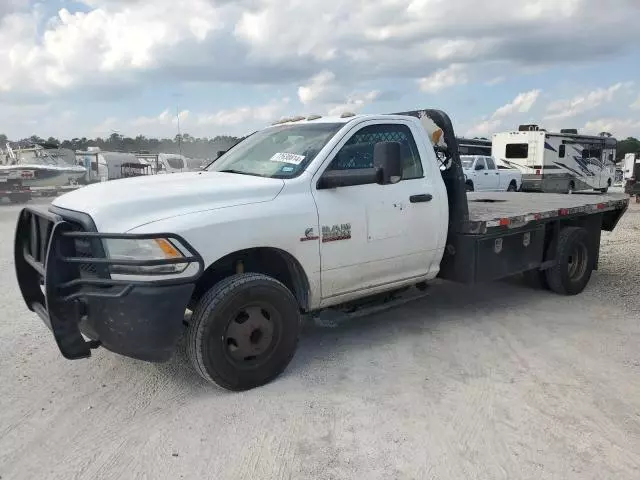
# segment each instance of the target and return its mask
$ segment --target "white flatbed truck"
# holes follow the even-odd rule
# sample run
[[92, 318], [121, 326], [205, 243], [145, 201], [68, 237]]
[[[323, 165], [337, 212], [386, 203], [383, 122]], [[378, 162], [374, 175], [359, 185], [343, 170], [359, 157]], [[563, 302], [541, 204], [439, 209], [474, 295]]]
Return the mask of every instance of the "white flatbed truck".
[[266, 384], [283, 372], [296, 351], [302, 315], [347, 305], [351, 308], [378, 296], [417, 286], [437, 277], [464, 283], [486, 282], [522, 273], [532, 282], [566, 296], [581, 293], [597, 266], [601, 230], [612, 231], [628, 206], [627, 195], [574, 195], [510, 193], [467, 193], [455, 135], [448, 115], [436, 109], [388, 115], [361, 115], [291, 121], [260, 130], [230, 149], [202, 172], [140, 177], [91, 185], [59, 197], [47, 208], [26, 207], [20, 214], [15, 237], [16, 276], [27, 306], [49, 326], [63, 356], [69, 359], [87, 358], [96, 347], [147, 361], [167, 361], [172, 355], [181, 336], [185, 335], [189, 358], [202, 377], [230, 390], [244, 390]]

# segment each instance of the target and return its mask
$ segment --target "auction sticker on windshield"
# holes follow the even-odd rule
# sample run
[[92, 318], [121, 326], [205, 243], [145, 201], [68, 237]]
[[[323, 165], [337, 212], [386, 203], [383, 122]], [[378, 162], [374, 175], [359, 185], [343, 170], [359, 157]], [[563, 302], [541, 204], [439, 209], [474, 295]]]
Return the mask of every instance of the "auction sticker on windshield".
[[273, 155], [270, 159], [270, 161], [286, 163], [295, 165], [299, 165], [305, 158], [305, 156], [296, 154], [283, 152], [280, 152]]

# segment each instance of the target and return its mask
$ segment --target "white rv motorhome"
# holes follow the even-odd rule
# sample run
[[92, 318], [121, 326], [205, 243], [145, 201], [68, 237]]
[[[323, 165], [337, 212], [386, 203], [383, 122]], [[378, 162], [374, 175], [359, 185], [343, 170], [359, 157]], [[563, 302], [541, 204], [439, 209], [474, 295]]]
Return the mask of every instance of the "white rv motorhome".
[[532, 191], [566, 193], [583, 190], [599, 190], [605, 193], [615, 180], [615, 158], [617, 141], [614, 137], [579, 135], [576, 129], [563, 130], [559, 133], [548, 132], [535, 125], [521, 125], [518, 131], [505, 132], [494, 134], [492, 144], [492, 155], [508, 165], [519, 169], [522, 173], [522, 191]]
[[634, 179], [635, 175], [634, 176], [635, 165], [636, 163], [640, 164], [640, 154], [633, 153], [629, 153], [625, 155], [622, 166], [623, 170], [623, 181]]

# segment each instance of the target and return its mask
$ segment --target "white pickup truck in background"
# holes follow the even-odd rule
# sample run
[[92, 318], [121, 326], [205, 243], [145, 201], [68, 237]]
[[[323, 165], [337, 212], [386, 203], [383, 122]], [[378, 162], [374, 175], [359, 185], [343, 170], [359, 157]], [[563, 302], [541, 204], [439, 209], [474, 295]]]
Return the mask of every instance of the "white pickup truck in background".
[[188, 355], [199, 375], [230, 390], [247, 390], [271, 381], [286, 368], [296, 349], [303, 315], [314, 315], [327, 308], [353, 312], [377, 301], [386, 302], [414, 286], [421, 291], [435, 277], [466, 283], [486, 282], [521, 273], [532, 283], [566, 296], [583, 291], [598, 263], [601, 230], [612, 231], [629, 204], [625, 195], [563, 195], [539, 193], [467, 193], [455, 135], [449, 116], [438, 110], [419, 110], [389, 115], [363, 115], [295, 120], [260, 130], [233, 147], [201, 172], [152, 175], [94, 184], [56, 198], [49, 208], [26, 207], [20, 214], [15, 237], [15, 264], [18, 282], [26, 304], [50, 328], [62, 354], [70, 360], [89, 357], [93, 348], [102, 347], [123, 355], [149, 361], [166, 361], [171, 357], [181, 337], [185, 336]]
[[462, 155], [461, 158], [467, 191], [507, 191], [512, 192], [519, 191], [522, 183], [522, 175], [519, 170], [501, 165], [491, 156], [468, 155]]

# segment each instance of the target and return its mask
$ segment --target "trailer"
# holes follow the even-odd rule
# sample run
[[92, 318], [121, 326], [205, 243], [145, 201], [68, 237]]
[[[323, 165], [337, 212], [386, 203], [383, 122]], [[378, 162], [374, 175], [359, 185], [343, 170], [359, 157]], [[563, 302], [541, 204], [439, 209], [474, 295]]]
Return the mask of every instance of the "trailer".
[[462, 157], [463, 155], [482, 156], [491, 156], [492, 152], [492, 141], [487, 139], [477, 139], [479, 138], [470, 139], [461, 137], [457, 139], [458, 143], [459, 153]]
[[615, 158], [617, 141], [614, 137], [581, 135], [574, 129], [565, 129], [558, 133], [548, 132], [537, 125], [520, 125], [519, 130], [493, 134], [492, 147], [492, 155], [506, 164], [519, 169], [523, 175], [522, 191], [556, 193], [572, 193], [578, 191], [597, 191], [606, 192], [613, 185], [615, 178]]
[[32, 199], [32, 192], [30, 187], [24, 184], [23, 179], [27, 179], [32, 178], [33, 172], [29, 171], [23, 171], [12, 169], [4, 169], [0, 167], [0, 198], [6, 198], [12, 203], [18, 204], [21, 203], [26, 203]]

